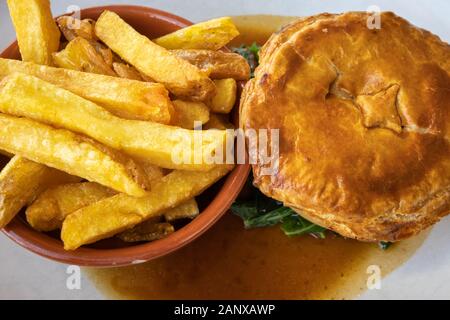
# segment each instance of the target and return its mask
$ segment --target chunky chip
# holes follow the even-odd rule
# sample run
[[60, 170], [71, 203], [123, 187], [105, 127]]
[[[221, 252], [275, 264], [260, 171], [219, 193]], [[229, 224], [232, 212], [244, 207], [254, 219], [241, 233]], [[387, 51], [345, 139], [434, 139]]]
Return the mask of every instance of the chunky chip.
[[102, 184], [118, 191], [135, 196], [142, 196], [146, 194], [144, 187], [148, 187], [148, 182], [142, 169], [131, 160], [93, 141], [63, 129], [58, 129], [24, 118], [18, 118], [0, 113], [0, 149], [19, 155], [31, 160], [85, 179]]
[[164, 84], [171, 92], [177, 96], [198, 101], [204, 101], [211, 97], [215, 92], [214, 83], [199, 69], [188, 62], [172, 54], [167, 50], [154, 43], [146, 37], [140, 34], [129, 25], [116, 14], [109, 11], [104, 11], [97, 21], [95, 27], [96, 35], [124, 60], [135, 67], [141, 72], [158, 82]]
[[102, 57], [105, 63], [111, 68], [113, 68], [113, 64], [115, 59], [115, 57], [111, 49], [108, 48], [103, 46], [103, 45], [98, 42], [97, 42], [93, 44], [93, 45], [96, 50]]
[[117, 76], [110, 66], [105, 61], [103, 57], [88, 40], [80, 37], [77, 37], [68, 43], [64, 50], [53, 54], [53, 60], [55, 65], [62, 68], [81, 71], [112, 76]]
[[164, 217], [167, 222], [170, 222], [182, 219], [187, 219], [185, 218], [191, 219], [195, 218], [199, 213], [199, 210], [198, 205], [195, 199], [196, 198], [193, 198], [189, 200], [172, 209], [170, 209], [164, 212]]
[[133, 67], [123, 63], [117, 62], [113, 62], [112, 65], [113, 69], [119, 77], [133, 80], [142, 81], [143, 81], [143, 79], [139, 72]]
[[199, 23], [176, 31], [170, 34], [166, 35], [154, 40], [159, 45], [168, 49], [198, 49], [217, 50], [223, 47], [233, 39], [240, 34], [230, 17], [223, 17]]
[[164, 222], [160, 223], [156, 223], [152, 221], [145, 221], [131, 229], [120, 233], [117, 237], [123, 241], [128, 242], [133, 242], [152, 241], [164, 238], [175, 231], [174, 227], [170, 223]]
[[186, 129], [193, 129], [197, 126], [205, 124], [209, 119], [209, 109], [204, 103], [200, 102], [191, 102], [179, 100], [174, 100], [173, 104], [175, 111], [172, 124]]
[[[32, 0], [28, 1], [12, 0], [7, 1], [10, 13], [16, 32], [20, 52], [23, 60], [37, 63], [43, 65], [48, 65], [52, 64], [52, 53], [58, 50], [60, 43], [60, 33], [52, 17], [49, 0]], [[24, 204], [32, 200], [36, 195], [41, 186], [45, 186], [48, 181], [52, 181], [51, 175], [56, 171], [26, 159], [19, 156], [14, 156], [11, 160], [9, 165], [5, 168], [3, 178], [10, 182], [9, 188], [6, 189], [5, 199], [13, 205], [3, 204], [9, 208], [6, 210], [10, 213], [4, 215], [11, 218], [19, 211]], [[17, 170], [30, 174], [30, 178], [23, 174]], [[61, 176], [68, 176], [61, 173]], [[32, 182], [29, 181], [34, 178]]]
[[213, 129], [225, 130], [228, 129], [234, 129], [234, 127], [228, 119], [228, 115], [222, 114], [210, 113], [210, 117], [209, 121], [202, 127], [206, 130]]
[[221, 51], [201, 50], [171, 50], [172, 53], [196, 66], [207, 74], [213, 79], [221, 79], [232, 78], [236, 80], [248, 80], [250, 77], [250, 66], [245, 58], [238, 54]]
[[[69, 183], [56, 186], [48, 189], [39, 196], [26, 210], [26, 217], [28, 222], [34, 229], [45, 232], [60, 229], [65, 218], [70, 214], [83, 207], [87, 206], [103, 199], [117, 194], [117, 191], [93, 182], [81, 182], [79, 183]], [[138, 164], [143, 170], [150, 185], [158, 182], [164, 175], [162, 169], [150, 164], [143, 162], [138, 162]]]
[[94, 41], [98, 40], [95, 34], [94, 26], [95, 22], [90, 19], [86, 19], [80, 20], [70, 16], [61, 16], [56, 19], [56, 22], [59, 28], [66, 39], [66, 40], [71, 41], [78, 37], [81, 37], [87, 40]]
[[151, 185], [155, 183], [161, 179], [166, 173], [164, 169], [160, 167], [156, 166], [152, 164], [147, 161], [139, 160], [135, 160], [142, 169]]
[[163, 214], [165, 210], [175, 207], [203, 192], [207, 188], [226, 174], [233, 167], [221, 165], [207, 172], [199, 172], [175, 170], [166, 176], [158, 183], [152, 186], [152, 190], [145, 196], [140, 198], [131, 197], [124, 194], [119, 194], [80, 209], [67, 217], [63, 224], [61, 235], [66, 250], [74, 250], [83, 245], [107, 238], [131, 228], [153, 217]]
[[0, 228], [5, 227], [18, 213], [24, 206], [28, 204], [41, 192], [47, 187], [63, 183], [80, 181], [79, 178], [45, 166], [22, 157], [13, 157], [0, 173]]
[[237, 91], [237, 85], [235, 80], [230, 78], [231, 79], [214, 80], [217, 88], [217, 93], [212, 99], [210, 104], [210, 108], [212, 112], [228, 114], [232, 110], [234, 106], [236, 101]]
[[70, 92], [34, 77], [21, 74], [14, 74], [4, 79], [0, 89], [0, 111], [18, 116], [24, 116], [59, 127], [65, 128], [88, 136], [110, 147], [123, 151], [131, 156], [144, 160], [164, 168], [207, 171], [215, 166], [214, 162], [223, 162], [223, 158], [216, 159], [218, 153], [223, 154], [225, 144], [226, 132], [217, 130], [197, 131], [184, 129], [150, 122], [131, 120], [126, 120], [116, 117], [97, 105]]
[[58, 51], [60, 39], [60, 32], [55, 22], [52, 17], [49, 0], [8, 0], [7, 2], [12, 20], [16, 31], [18, 43], [21, 55], [23, 61], [29, 61], [44, 65], [48, 65], [52, 64], [52, 53]]
[[99, 104], [115, 115], [128, 119], [143, 120], [147, 120], [165, 124], [169, 124], [173, 113], [173, 107], [170, 101], [167, 90], [161, 84], [136, 81], [64, 69], [42, 66], [32, 63], [0, 58], [0, 78], [10, 75], [16, 72], [22, 73], [34, 76], [70, 91], [75, 94]]
[[46, 232], [60, 229], [65, 218], [70, 214], [81, 208], [117, 194], [117, 192], [109, 188], [93, 182], [82, 182], [76, 183], [64, 184], [48, 189], [38, 196], [34, 202], [26, 209], [26, 217], [29, 224], [36, 230]]
[[[88, 41], [102, 57], [104, 61], [108, 66], [112, 67], [113, 61], [118, 59], [112, 52], [108, 47], [99, 42], [97, 36], [96, 38], [94, 27], [95, 21], [91, 19], [85, 19], [81, 20], [74, 18], [70, 16], [61, 16], [55, 20], [64, 36], [68, 41], [72, 41], [78, 37], [80, 37]], [[106, 72], [110, 72], [109, 68]]]

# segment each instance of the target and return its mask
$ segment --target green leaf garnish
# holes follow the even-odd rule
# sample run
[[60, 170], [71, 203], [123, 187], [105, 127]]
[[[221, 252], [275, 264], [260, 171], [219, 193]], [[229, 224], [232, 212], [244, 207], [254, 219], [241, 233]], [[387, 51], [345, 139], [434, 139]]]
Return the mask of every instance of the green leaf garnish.
[[268, 212], [264, 214], [257, 213], [256, 207], [253, 203], [253, 207], [251, 207], [250, 203], [245, 203], [243, 204], [234, 204], [232, 207], [232, 212], [239, 216], [243, 219], [245, 228], [247, 229], [272, 226], [279, 224], [283, 222], [283, 219], [291, 215], [292, 211], [290, 208], [282, 207], [276, 209]]
[[250, 66], [251, 70], [251, 77], [255, 76], [254, 75], [254, 72], [256, 68], [259, 64], [259, 52], [261, 47], [258, 44], [254, 43], [250, 46], [242, 45], [240, 47], [234, 48], [233, 47], [232, 51], [239, 54], [245, 58], [248, 62]]
[[314, 224], [298, 215], [298, 214], [294, 212], [290, 216], [284, 219], [281, 228], [286, 235], [290, 237], [295, 236], [301, 235], [308, 234], [315, 236], [318, 238], [325, 239], [325, 233], [326, 229], [320, 226]]
[[275, 225], [280, 225], [283, 232], [290, 237], [308, 234], [318, 238], [325, 238], [326, 229], [314, 224], [303, 218], [290, 208], [284, 207], [282, 203], [268, 197], [263, 194], [257, 189], [252, 186], [252, 192], [251, 199], [246, 201], [235, 201], [231, 207], [231, 211], [242, 219], [246, 229], [274, 226]]
[[390, 242], [387, 242], [381, 241], [377, 244], [379, 245], [380, 249], [385, 250], [386, 250], [394, 243]]

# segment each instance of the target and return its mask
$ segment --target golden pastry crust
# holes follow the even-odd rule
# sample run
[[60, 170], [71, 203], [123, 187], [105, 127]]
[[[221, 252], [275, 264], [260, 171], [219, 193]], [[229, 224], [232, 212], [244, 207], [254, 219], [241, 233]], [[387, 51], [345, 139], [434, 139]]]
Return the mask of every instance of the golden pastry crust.
[[261, 49], [259, 53], [259, 60], [260, 64], [265, 64], [265, 58], [272, 56], [272, 53], [281, 45], [285, 42], [297, 31], [305, 26], [311, 24], [320, 19], [333, 17], [334, 15], [327, 13], [323, 13], [317, 15], [300, 18], [291, 22], [284, 26], [277, 32], [272, 35]]
[[389, 12], [381, 13], [381, 29], [369, 30], [366, 26], [368, 15], [360, 11], [337, 15], [321, 15], [295, 22], [270, 39], [262, 51], [262, 63], [244, 90], [241, 106], [241, 125], [246, 129], [280, 129], [280, 148], [279, 171], [275, 176], [263, 176], [259, 165], [253, 165], [254, 183], [265, 194], [295, 208], [308, 219], [345, 236], [366, 241], [396, 241], [413, 235], [428, 227], [450, 212], [450, 46], [435, 36], [410, 24], [405, 20]]

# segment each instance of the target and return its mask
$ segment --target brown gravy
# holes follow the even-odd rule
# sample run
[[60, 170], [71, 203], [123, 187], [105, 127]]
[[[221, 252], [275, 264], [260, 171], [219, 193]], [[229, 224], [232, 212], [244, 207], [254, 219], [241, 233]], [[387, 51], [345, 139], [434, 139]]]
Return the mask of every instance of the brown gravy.
[[[363, 243], [331, 235], [322, 241], [309, 236], [290, 238], [286, 237], [278, 227], [250, 230], [244, 230], [242, 221], [231, 214], [227, 215], [201, 237], [188, 246], [169, 255], [147, 263], [128, 267], [104, 269], [84, 269], [96, 287], [108, 297], [119, 299], [350, 299], [365, 291], [368, 277], [367, 268], [371, 265], [379, 265], [383, 277], [408, 259], [420, 246], [426, 237], [425, 232], [419, 236], [394, 245], [386, 251], [379, 249], [376, 244]], [[233, 18], [242, 34], [234, 41], [234, 45], [256, 42], [263, 44], [270, 34], [292, 19], [292, 17], [264, 16], [242, 16]]]

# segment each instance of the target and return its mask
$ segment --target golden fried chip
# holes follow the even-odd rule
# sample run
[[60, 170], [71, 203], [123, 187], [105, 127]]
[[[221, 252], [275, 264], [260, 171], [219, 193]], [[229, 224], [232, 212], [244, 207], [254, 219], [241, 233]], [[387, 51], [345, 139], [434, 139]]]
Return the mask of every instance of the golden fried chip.
[[248, 80], [250, 77], [250, 67], [246, 59], [239, 54], [220, 51], [202, 50], [171, 50], [172, 53], [196, 66], [207, 74], [213, 79], [221, 79], [232, 78], [236, 80]]
[[47, 167], [22, 157], [14, 156], [0, 173], [0, 228], [5, 227], [25, 205], [29, 204], [37, 195], [47, 187], [63, 183], [80, 181], [80, 178], [66, 174], [66, 173]]
[[14, 74], [4, 79], [0, 88], [0, 111], [18, 116], [22, 116], [84, 134], [110, 147], [123, 151], [133, 157], [144, 160], [164, 168], [207, 171], [216, 165], [212, 162], [222, 161], [224, 159], [214, 159], [218, 153], [223, 154], [225, 144], [226, 132], [217, 130], [199, 131], [189, 130], [145, 121], [127, 120], [116, 117], [97, 105], [70, 92], [34, 77], [22, 74]]
[[92, 140], [63, 129], [57, 129], [32, 120], [0, 114], [0, 149], [17, 154], [34, 161], [86, 179], [104, 185], [121, 192], [136, 196], [142, 196], [146, 193], [144, 189], [149, 184], [142, 169], [132, 160], [97, 143]]
[[29, 224], [36, 230], [45, 232], [55, 230], [61, 228], [64, 219], [70, 214], [81, 208], [116, 194], [117, 192], [109, 188], [93, 182], [82, 182], [78, 183], [64, 184], [48, 189], [38, 196], [34, 202], [26, 209], [26, 217]]
[[105, 63], [111, 68], [113, 68], [114, 56], [112, 50], [106, 47], [101, 47], [103, 46], [98, 44], [100, 43], [97, 43], [93, 46], [95, 47], [97, 51], [102, 57]]
[[209, 119], [209, 109], [204, 103], [200, 102], [191, 102], [180, 100], [174, 100], [173, 104], [175, 111], [173, 118], [172, 124], [186, 129], [194, 129], [196, 122], [196, 126], [205, 124]]
[[[60, 33], [52, 17], [49, 0], [32, 0], [28, 1], [12, 0], [7, 1], [13, 23], [16, 30], [19, 48], [23, 60], [37, 63], [43, 65], [50, 65], [53, 63], [52, 58], [52, 54], [58, 50], [60, 43]], [[11, 217], [17, 213], [26, 202], [32, 200], [41, 186], [45, 186], [47, 178], [51, 181], [49, 176], [54, 170], [20, 157], [21, 156], [15, 156], [7, 168], [7, 172], [4, 177], [6, 180], [13, 176], [8, 201], [14, 203], [9, 211]], [[15, 170], [20, 170], [25, 173], [30, 173], [30, 177], [23, 176], [20, 172], [15, 172]], [[38, 175], [32, 173], [40, 172], [44, 174]], [[16, 178], [21, 176], [21, 180]]]
[[152, 221], [146, 221], [139, 224], [135, 227], [129, 230], [120, 233], [117, 237], [126, 242], [133, 242], [152, 241], [164, 238], [175, 231], [174, 227], [169, 223], [165, 222], [161, 223], [155, 223]]
[[151, 185], [154, 183], [158, 182], [165, 174], [164, 169], [161, 168], [152, 164], [147, 161], [143, 160], [135, 160], [142, 169], [146, 175], [147, 179]]
[[217, 88], [217, 94], [213, 97], [211, 101], [210, 106], [211, 111], [218, 113], [223, 113], [227, 114], [232, 110], [234, 106], [236, 101], [237, 89], [237, 85], [235, 80], [230, 78], [231, 79], [214, 80]]
[[215, 90], [214, 83], [200, 70], [186, 61], [177, 57], [164, 48], [157, 45], [147, 38], [136, 31], [116, 14], [109, 11], [104, 11], [97, 21], [95, 27], [96, 35], [124, 60], [135, 67], [141, 72], [158, 82], [163, 84], [173, 93], [177, 96], [198, 101], [204, 101], [214, 95]]
[[152, 186], [152, 190], [145, 196], [140, 198], [131, 197], [124, 194], [119, 194], [80, 209], [67, 217], [63, 224], [61, 235], [66, 250], [74, 250], [83, 245], [107, 238], [131, 228], [142, 222], [158, 215], [162, 215], [165, 210], [172, 208], [196, 196], [222, 177], [230, 170], [230, 166], [221, 165], [207, 172], [180, 171], [176, 170], [166, 176], [158, 183]]
[[34, 76], [70, 91], [84, 98], [92, 101], [101, 105], [114, 114], [123, 118], [138, 120], [147, 120], [169, 125], [173, 111], [173, 107], [169, 98], [168, 91], [161, 84], [136, 81], [64, 69], [42, 66], [32, 63], [0, 58], [0, 78], [10, 75], [15, 72], [23, 73]]
[[163, 47], [169, 49], [198, 49], [217, 50], [223, 47], [233, 39], [240, 34], [230, 17], [223, 17], [199, 23], [179, 30], [154, 40], [154, 42]]
[[94, 26], [95, 22], [90, 19], [86, 19], [80, 20], [70, 16], [61, 16], [56, 19], [56, 22], [60, 30], [66, 39], [66, 40], [71, 41], [77, 37], [81, 37], [87, 40], [94, 41], [98, 40], [95, 35]]
[[103, 57], [88, 40], [80, 37], [77, 37], [68, 43], [64, 50], [53, 54], [53, 62], [59, 67], [67, 69], [112, 76], [116, 76], [116, 73], [112, 69], [105, 61]]
[[198, 205], [195, 199], [196, 198], [193, 198], [189, 200], [172, 209], [170, 209], [164, 212], [164, 217], [166, 221], [170, 222], [181, 219], [187, 219], [185, 218], [191, 219], [195, 218], [199, 213], [199, 210]]
[[60, 32], [55, 22], [52, 17], [49, 0], [8, 0], [7, 2], [12, 20], [16, 31], [19, 48], [23, 60], [33, 62], [44, 65], [52, 65], [52, 53], [58, 51], [60, 39]]
[[228, 119], [228, 115], [222, 114], [210, 113], [210, 118], [208, 122], [202, 128], [206, 130], [211, 129], [220, 129], [218, 130], [234, 129], [234, 126], [230, 122]]
[[[117, 194], [117, 191], [93, 182], [83, 182], [79, 183], [70, 183], [61, 185], [48, 189], [44, 192], [27, 208], [26, 213], [27, 220], [34, 229], [41, 231], [51, 231], [61, 228], [63, 220], [70, 214], [83, 207], [87, 206], [100, 200]], [[162, 169], [151, 164], [139, 161], [138, 164], [143, 170], [150, 184], [157, 183], [164, 175]]]
[[[56, 21], [59, 27], [65, 38], [69, 41], [71, 41], [78, 37], [80, 37], [88, 41], [102, 57], [104, 61], [108, 66], [112, 67], [112, 64], [115, 59], [114, 55], [110, 49], [104, 45], [99, 42], [94, 29], [95, 21], [91, 19], [85, 19], [81, 20], [74, 18], [70, 16], [62, 16], [58, 18], [57, 17]], [[66, 44], [63, 49], [64, 49], [67, 44]]]
[[115, 62], [113, 64], [112, 62], [113, 69], [119, 77], [133, 80], [142, 81], [143, 79], [139, 72], [133, 67], [123, 63]]

